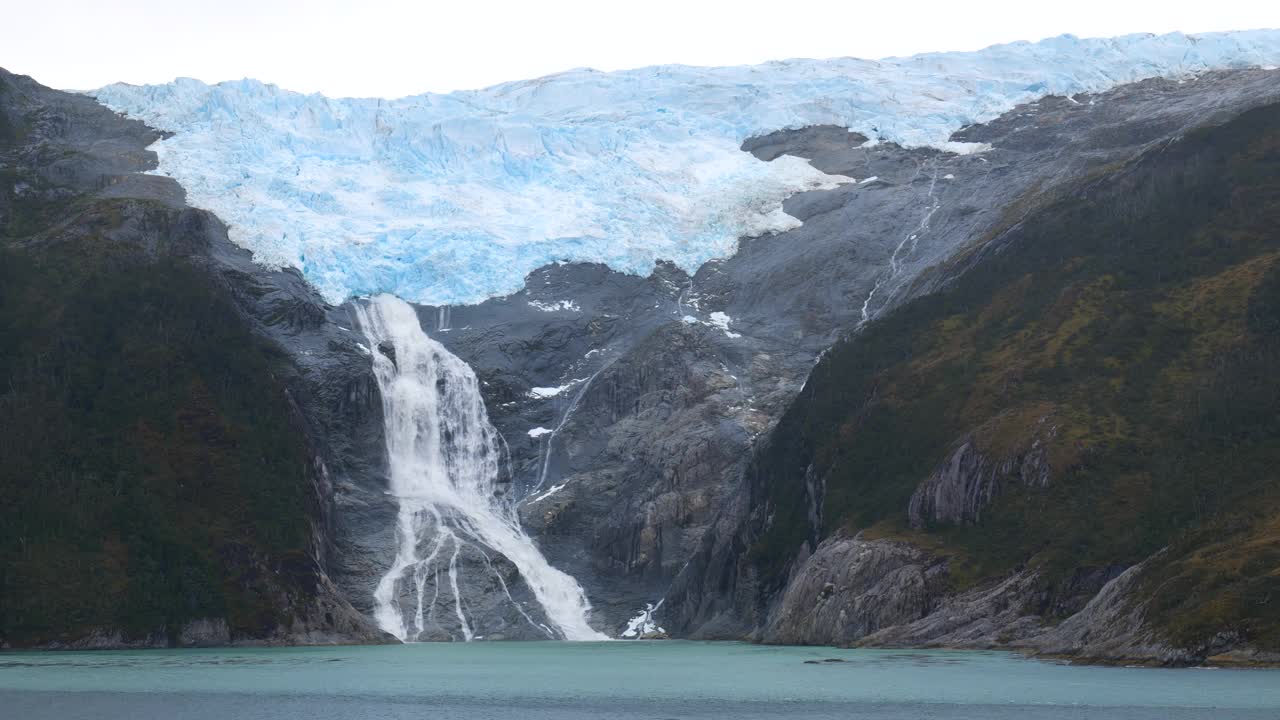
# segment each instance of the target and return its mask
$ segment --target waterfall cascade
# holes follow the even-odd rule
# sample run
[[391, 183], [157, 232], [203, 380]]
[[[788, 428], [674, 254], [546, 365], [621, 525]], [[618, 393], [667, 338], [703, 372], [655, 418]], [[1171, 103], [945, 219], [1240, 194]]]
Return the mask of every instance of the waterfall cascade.
[[425, 613], [441, 599], [443, 570], [463, 640], [476, 637], [459, 586], [459, 553], [468, 545], [503, 556], [515, 566], [553, 627], [537, 622], [521, 609], [521, 616], [551, 636], [571, 640], [606, 640], [588, 624], [590, 606], [581, 587], [571, 576], [551, 566], [520, 526], [513, 504], [496, 493], [504, 454], [501, 436], [489, 422], [476, 376], [468, 365], [426, 335], [412, 306], [395, 296], [381, 295], [357, 305], [358, 319], [372, 349], [374, 368], [383, 401], [391, 490], [398, 504], [396, 557], [375, 590], [376, 619], [382, 628], [404, 641], [418, 640], [426, 626]]

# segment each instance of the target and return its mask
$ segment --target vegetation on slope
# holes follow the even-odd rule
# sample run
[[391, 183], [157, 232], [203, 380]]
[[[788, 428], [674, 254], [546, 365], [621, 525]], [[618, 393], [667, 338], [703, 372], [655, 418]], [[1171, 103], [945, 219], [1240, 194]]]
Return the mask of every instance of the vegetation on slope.
[[96, 630], [121, 631], [126, 639], [176, 642], [180, 628], [194, 618], [225, 618], [234, 636], [267, 637], [281, 624], [282, 593], [305, 595], [316, 563], [308, 557], [310, 494], [306, 440], [292, 417], [284, 390], [273, 374], [285, 360], [248, 329], [222, 287], [179, 248], [172, 227], [181, 211], [139, 201], [95, 200], [44, 180], [37, 168], [57, 146], [24, 147], [29, 127], [0, 85], [0, 405], [0, 633], [0, 641], [15, 645], [75, 641]]
[[[907, 537], [951, 555], [957, 583], [988, 580], [1029, 564], [1040, 569], [1050, 595], [1079, 568], [1134, 564], [1168, 547], [1145, 575], [1150, 616], [1178, 642], [1193, 647], [1224, 631], [1266, 648], [1280, 648], [1280, 256], [1280, 106], [1257, 109], [1221, 126], [1198, 130], [1123, 167], [1108, 169], [959, 262], [968, 267], [946, 291], [920, 298], [870, 326], [826, 355], [755, 465], [775, 521], [752, 549], [752, 562], [776, 580], [806, 537], [862, 529]], [[909, 528], [906, 511], [913, 491], [968, 436], [995, 458], [1027, 443], [1042, 420], [1058, 427], [1047, 451], [1052, 477], [1047, 487], [1005, 486], [976, 523]], [[810, 528], [803, 475], [810, 464], [826, 482], [821, 528]]]

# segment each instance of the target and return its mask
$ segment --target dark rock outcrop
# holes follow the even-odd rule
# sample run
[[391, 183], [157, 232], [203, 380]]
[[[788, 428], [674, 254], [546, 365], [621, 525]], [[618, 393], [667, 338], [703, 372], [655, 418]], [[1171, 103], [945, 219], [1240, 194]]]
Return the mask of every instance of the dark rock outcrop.
[[812, 555], [800, 561], [789, 580], [777, 606], [759, 636], [763, 642], [783, 644], [851, 644], [882, 629], [910, 623], [928, 614], [943, 591], [937, 585], [946, 579], [946, 565], [908, 543], [883, 540], [874, 541], [836, 536], [823, 541]]
[[1051, 471], [1048, 455], [1048, 444], [1054, 440], [1058, 428], [1050, 423], [1047, 416], [1040, 420], [1029, 446], [1020, 447], [1001, 457], [993, 458], [976, 447], [977, 440], [971, 435], [962, 439], [953, 453], [913, 492], [908, 509], [908, 517], [912, 527], [919, 529], [930, 523], [977, 523], [980, 519], [982, 509], [994, 499], [1004, 485], [1012, 482], [1031, 488], [1044, 488], [1049, 484]]

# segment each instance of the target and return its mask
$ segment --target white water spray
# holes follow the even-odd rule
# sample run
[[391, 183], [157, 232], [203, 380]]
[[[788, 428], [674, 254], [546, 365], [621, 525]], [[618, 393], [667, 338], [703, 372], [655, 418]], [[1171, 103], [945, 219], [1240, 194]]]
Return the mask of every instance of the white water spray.
[[[382, 396], [390, 473], [390, 490], [398, 502], [397, 556], [375, 591], [376, 619], [381, 627], [402, 640], [416, 640], [425, 629], [424, 606], [433, 607], [440, 591], [440, 571], [446, 571], [454, 609], [464, 640], [474, 639], [473, 624], [468, 621], [459, 588], [459, 550], [470, 542], [504, 556], [518, 569], [560, 637], [569, 640], [606, 640], [588, 624], [589, 604], [581, 587], [571, 576], [551, 566], [521, 528], [513, 508], [494, 494], [502, 460], [501, 437], [489, 422], [475, 374], [468, 365], [426, 335], [412, 306], [395, 296], [381, 295], [356, 306], [361, 326], [373, 349], [374, 369]], [[398, 599], [406, 591], [416, 596], [415, 608], [401, 608]], [[431, 596], [423, 598], [432, 577]], [[394, 360], [383, 350], [389, 343]]]

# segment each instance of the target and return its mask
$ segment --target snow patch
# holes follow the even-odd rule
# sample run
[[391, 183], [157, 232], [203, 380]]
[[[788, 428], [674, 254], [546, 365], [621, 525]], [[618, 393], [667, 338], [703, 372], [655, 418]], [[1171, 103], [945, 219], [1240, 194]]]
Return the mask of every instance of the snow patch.
[[972, 155], [986, 152], [992, 150], [992, 145], [988, 143], [977, 143], [949, 141], [937, 145], [938, 148], [958, 155]]
[[537, 503], [549, 497], [566, 487], [566, 484], [560, 484], [554, 486], [542, 493], [529, 499], [527, 502], [532, 503]]
[[653, 615], [662, 605], [662, 600], [655, 604], [649, 603], [635, 616], [628, 621], [627, 627], [621, 634], [621, 638], [635, 639], [654, 634], [667, 632], [655, 622]]
[[710, 325], [721, 329], [730, 338], [738, 338], [742, 336], [738, 333], [731, 332], [729, 327], [731, 319], [728, 315], [719, 311], [710, 313]]
[[585, 381], [586, 378], [574, 379], [563, 385], [554, 387], [534, 387], [530, 389], [530, 396], [541, 399], [551, 398], [560, 394], [577, 384]]
[[544, 427], [536, 427], [528, 430], [528, 436], [535, 439], [552, 432], [552, 430]]
[[545, 303], [530, 300], [527, 304], [543, 312], [556, 312], [561, 311], [580, 312], [580, 308], [575, 301], [569, 300], [562, 300], [549, 303]]

